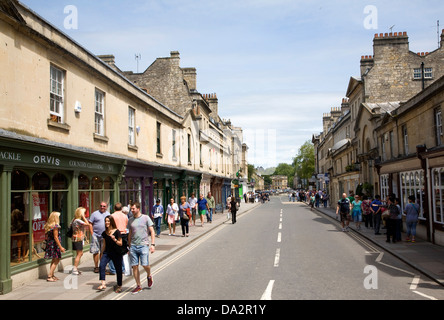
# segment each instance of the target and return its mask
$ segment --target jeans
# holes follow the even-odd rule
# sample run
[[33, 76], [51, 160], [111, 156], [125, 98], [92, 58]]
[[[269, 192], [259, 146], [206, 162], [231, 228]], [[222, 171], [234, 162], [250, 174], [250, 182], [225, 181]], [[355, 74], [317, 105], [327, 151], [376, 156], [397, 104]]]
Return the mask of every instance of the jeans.
[[154, 226], [156, 234], [157, 235], [159, 235], [161, 231], [161, 223], [162, 217], [156, 217], [158, 218], [154, 218]]
[[378, 233], [379, 233], [381, 224], [381, 213], [377, 213], [379, 214], [374, 215], [374, 222], [375, 230], [375, 234]]
[[111, 253], [105, 251], [102, 256], [102, 257], [100, 261], [100, 273], [99, 280], [105, 280], [105, 274], [106, 266], [111, 260], [115, 265], [116, 266], [117, 284], [118, 286], [122, 286], [122, 264], [123, 260], [121, 254]]
[[406, 232], [408, 238], [411, 235], [413, 237], [417, 236], [416, 235], [416, 228], [417, 222], [415, 221], [413, 222], [406, 222], [406, 225], [407, 230]]
[[212, 221], [212, 217], [214, 208], [209, 208], [207, 211], [207, 220], [208, 222]]

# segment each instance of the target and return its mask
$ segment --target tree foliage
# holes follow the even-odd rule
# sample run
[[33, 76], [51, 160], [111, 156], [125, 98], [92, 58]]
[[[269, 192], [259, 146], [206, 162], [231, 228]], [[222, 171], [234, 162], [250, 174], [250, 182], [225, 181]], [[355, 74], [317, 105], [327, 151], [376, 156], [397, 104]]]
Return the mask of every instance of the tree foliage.
[[293, 160], [293, 164], [292, 164], [299, 179], [306, 179], [307, 181], [311, 178], [315, 171], [315, 161], [314, 146], [309, 139], [301, 146], [296, 157]]

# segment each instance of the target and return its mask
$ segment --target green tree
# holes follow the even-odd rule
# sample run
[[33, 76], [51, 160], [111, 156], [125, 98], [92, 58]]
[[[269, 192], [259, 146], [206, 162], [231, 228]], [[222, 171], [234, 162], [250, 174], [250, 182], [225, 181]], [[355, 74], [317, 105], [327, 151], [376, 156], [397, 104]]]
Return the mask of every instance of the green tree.
[[301, 146], [296, 157], [293, 160], [293, 166], [297, 174], [298, 178], [302, 179], [306, 179], [306, 181], [311, 178], [315, 171], [315, 161], [314, 146], [310, 140], [308, 140]]

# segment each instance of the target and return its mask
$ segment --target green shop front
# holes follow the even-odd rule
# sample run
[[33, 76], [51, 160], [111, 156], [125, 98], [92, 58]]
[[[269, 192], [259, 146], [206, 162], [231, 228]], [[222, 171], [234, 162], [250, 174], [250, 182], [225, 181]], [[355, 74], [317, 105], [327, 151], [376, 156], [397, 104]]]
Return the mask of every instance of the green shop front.
[[[105, 201], [111, 208], [118, 199], [118, 183], [123, 167], [123, 161], [119, 159], [105, 156], [100, 154], [52, 146], [47, 143], [38, 143], [0, 138], [0, 263], [0, 294], [11, 292], [14, 285], [15, 278], [22, 279], [27, 278], [22, 274], [27, 273], [32, 277], [41, 276], [42, 270], [50, 263], [50, 259], [44, 259], [45, 253], [42, 249], [42, 243], [45, 238], [44, 226], [51, 212], [56, 211], [61, 213], [60, 217], [62, 245], [67, 251], [62, 255], [62, 260], [67, 259], [72, 259], [71, 243], [65, 235], [69, 223], [73, 218], [75, 209], [80, 206], [86, 207], [88, 215], [99, 208], [100, 202]], [[90, 247], [86, 244], [85, 251]]]
[[193, 192], [198, 199], [199, 195], [199, 190], [202, 173], [195, 171], [191, 171], [176, 169], [168, 169], [157, 169], [154, 171], [153, 192], [154, 199], [160, 199], [166, 213], [167, 204], [168, 205], [172, 197], [178, 205], [180, 202], [180, 197], [184, 196], [188, 199]]

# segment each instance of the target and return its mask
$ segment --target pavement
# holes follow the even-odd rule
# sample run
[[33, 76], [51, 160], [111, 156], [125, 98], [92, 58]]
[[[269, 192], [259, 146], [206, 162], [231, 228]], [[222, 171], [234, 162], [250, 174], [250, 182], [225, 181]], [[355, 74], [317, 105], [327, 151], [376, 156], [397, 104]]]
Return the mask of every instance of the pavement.
[[[375, 235], [373, 228], [366, 228], [363, 221], [361, 224], [361, 229], [357, 230], [354, 222], [350, 222], [350, 232], [355, 232], [363, 236], [368, 240], [406, 263], [421, 273], [429, 277], [440, 285], [444, 286], [444, 247], [432, 243], [417, 237], [415, 243], [405, 241], [406, 237], [405, 232], [402, 232], [402, 240], [395, 243], [386, 243], [386, 229], [381, 229], [380, 231], [381, 235]], [[321, 206], [321, 207], [313, 209], [335, 220], [339, 223], [335, 210], [329, 207], [325, 208]]]
[[[112, 292], [112, 288], [116, 283], [116, 278], [112, 274], [106, 277], [108, 289], [101, 292], [96, 289], [100, 284], [99, 275], [93, 272], [93, 264], [92, 259], [83, 258], [78, 269], [83, 273], [79, 276], [74, 276], [67, 272], [60, 270], [54, 274], [61, 280], [54, 282], [46, 282], [46, 275], [23, 286], [15, 289], [11, 292], [0, 296], [0, 300], [93, 300], [100, 299]], [[372, 228], [367, 229], [362, 222], [361, 229], [357, 230], [354, 223], [350, 223], [350, 232], [358, 233], [371, 242], [400, 259], [421, 273], [429, 277], [440, 285], [444, 286], [444, 247], [433, 244], [425, 240], [417, 238], [415, 243], [403, 241], [395, 243], [386, 243], [385, 229], [381, 229], [381, 235], [375, 235]], [[150, 264], [153, 270], [163, 261], [223, 224], [231, 224], [231, 219], [227, 219], [226, 212], [213, 214], [213, 223], [205, 223], [202, 228], [198, 220], [196, 226], [190, 226], [190, 237], [181, 237], [181, 226], [176, 226], [176, 236], [168, 236], [168, 230], [162, 231], [160, 238], [156, 238], [156, 250], [154, 254], [150, 254]], [[313, 210], [339, 223], [336, 216], [335, 209], [320, 207]], [[242, 203], [238, 215], [246, 214], [262, 203]], [[123, 290], [132, 285], [134, 280], [132, 275], [127, 276], [123, 275]], [[141, 279], [144, 279], [145, 272], [141, 270]], [[405, 240], [405, 232], [401, 235]], [[154, 286], [156, 281], [154, 276]]]
[[[55, 282], [46, 282], [46, 273], [40, 278], [30, 282], [4, 295], [0, 295], [0, 300], [99, 300], [112, 293], [113, 287], [116, 283], [116, 276], [112, 275], [106, 275], [107, 287], [106, 291], [98, 291], [97, 288], [101, 283], [99, 280], [99, 274], [93, 272], [94, 266], [91, 255], [85, 254], [82, 259], [78, 268], [81, 273], [79, 276], [71, 275], [71, 266], [59, 266], [59, 270], [55, 272], [55, 276], [61, 279]], [[196, 219], [196, 226], [190, 226], [189, 233], [189, 237], [182, 237], [182, 233], [180, 224], [176, 225], [176, 229], [175, 236], [169, 236], [169, 232], [168, 228], [160, 233], [160, 238], [155, 237], [156, 251], [149, 256], [149, 260], [152, 272], [163, 261], [193, 243], [197, 240], [223, 224], [231, 224], [231, 214], [229, 219], [227, 219], [227, 209], [223, 213], [213, 214], [213, 222], [207, 224], [205, 216], [203, 228], [200, 224], [200, 218]], [[242, 202], [237, 215], [238, 217], [252, 210], [262, 203], [246, 203]], [[123, 276], [123, 280], [122, 287], [124, 291], [134, 285], [134, 279], [133, 275]], [[142, 286], [146, 285], [145, 271], [140, 267]], [[155, 287], [155, 277], [153, 277]]]

